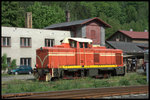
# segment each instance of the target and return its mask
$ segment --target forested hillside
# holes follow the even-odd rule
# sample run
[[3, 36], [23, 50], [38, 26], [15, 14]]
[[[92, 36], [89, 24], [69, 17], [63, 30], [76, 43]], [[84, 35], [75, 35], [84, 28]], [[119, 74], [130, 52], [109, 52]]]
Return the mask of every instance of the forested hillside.
[[80, 20], [94, 17], [98, 17], [104, 21], [112, 26], [112, 28], [110, 28], [106, 29], [106, 38], [118, 30], [130, 30], [132, 27], [133, 31], [141, 31], [148, 30], [149, 32], [148, 25], [149, 19], [149, 15], [148, 6], [149, 8], [148, 2], [144, 1], [143, 2], [127, 1], [119, 1], [115, 2], [111, 1], [102, 1], [104, 2], [99, 1], [89, 2], [91, 1], [86, 2], [82, 1], [74, 2], [73, 1], [69, 2], [64, 1], [62, 2], [53, 2], [47, 1], [41, 2], [33, 1], [29, 2], [23, 1], [15, 1], [17, 2], [11, 1], [2, 1], [1, 4], [1, 25], [3, 26], [24, 27], [25, 27], [25, 13], [28, 12], [32, 12], [33, 28], [39, 28], [43, 29], [43, 28], [52, 24], [58, 23], [65, 22], [65, 12], [67, 9], [70, 10], [71, 17], [71, 21]]

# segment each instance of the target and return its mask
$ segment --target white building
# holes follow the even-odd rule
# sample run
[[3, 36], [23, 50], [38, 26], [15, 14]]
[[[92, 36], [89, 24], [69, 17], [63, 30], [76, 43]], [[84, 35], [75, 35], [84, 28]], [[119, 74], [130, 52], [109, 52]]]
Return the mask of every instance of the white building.
[[36, 49], [38, 48], [47, 46], [50, 47], [54, 45], [60, 45], [60, 40], [64, 39], [66, 37], [71, 37], [70, 35], [70, 31], [66, 31], [52, 30], [36, 29], [28, 28], [8, 27], [3, 27], [2, 25], [1, 30], [2, 28], [1, 44], [1, 48], [2, 51], [1, 54], [2, 57], [5, 52], [7, 54], [7, 58], [8, 64], [12, 59], [16, 59], [17, 62], [15, 63], [18, 65], [31, 65], [33, 69], [34, 65], [35, 67], [36, 61]]

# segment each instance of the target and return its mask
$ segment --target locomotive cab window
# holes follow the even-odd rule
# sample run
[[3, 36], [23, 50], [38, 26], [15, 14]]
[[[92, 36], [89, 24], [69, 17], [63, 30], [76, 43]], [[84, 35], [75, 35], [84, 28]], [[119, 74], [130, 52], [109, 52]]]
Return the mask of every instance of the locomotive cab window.
[[81, 48], [88, 48], [88, 43], [86, 41], [85, 43], [79, 42], [80, 49]]
[[75, 48], [78, 46], [76, 44], [78, 43], [75, 41], [71, 41], [70, 39], [69, 45], [70, 43], [70, 47]]
[[83, 44], [84, 43], [80, 42], [79, 43], [80, 48], [83, 48]]
[[84, 48], [88, 48], [88, 43], [84, 43]]

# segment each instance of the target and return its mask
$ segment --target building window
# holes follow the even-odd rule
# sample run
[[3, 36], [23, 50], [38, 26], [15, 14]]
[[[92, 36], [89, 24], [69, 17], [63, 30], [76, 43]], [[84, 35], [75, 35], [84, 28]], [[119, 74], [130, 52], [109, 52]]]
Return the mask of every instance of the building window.
[[31, 66], [31, 58], [20, 58], [20, 65], [26, 65]]
[[20, 46], [23, 47], [31, 47], [31, 38], [29, 38], [21, 37], [20, 40]]
[[9, 57], [8, 56], [7, 61], [8, 66], [12, 65], [11, 64], [11, 58]]
[[1, 37], [1, 46], [6, 47], [10, 47], [11, 45], [10, 46], [11, 42], [11, 37]]
[[54, 39], [45, 39], [45, 46], [48, 47], [53, 47], [54, 45]]

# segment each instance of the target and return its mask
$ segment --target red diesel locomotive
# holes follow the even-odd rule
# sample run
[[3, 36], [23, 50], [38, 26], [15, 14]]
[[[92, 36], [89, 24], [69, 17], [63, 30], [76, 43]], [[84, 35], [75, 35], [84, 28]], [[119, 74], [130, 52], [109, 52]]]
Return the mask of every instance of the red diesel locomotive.
[[67, 38], [62, 41], [61, 45], [56, 45], [53, 47], [42, 47], [36, 50], [36, 68], [34, 71], [34, 75], [38, 80], [42, 80], [49, 81], [55, 78], [69, 79], [72, 78], [85, 77], [87, 76], [99, 78], [100, 77], [108, 76], [113, 75], [124, 75], [125, 73], [125, 68], [123, 65], [123, 54], [122, 50], [116, 49], [107, 49], [105, 46], [93, 47], [91, 39], [83, 38]]

